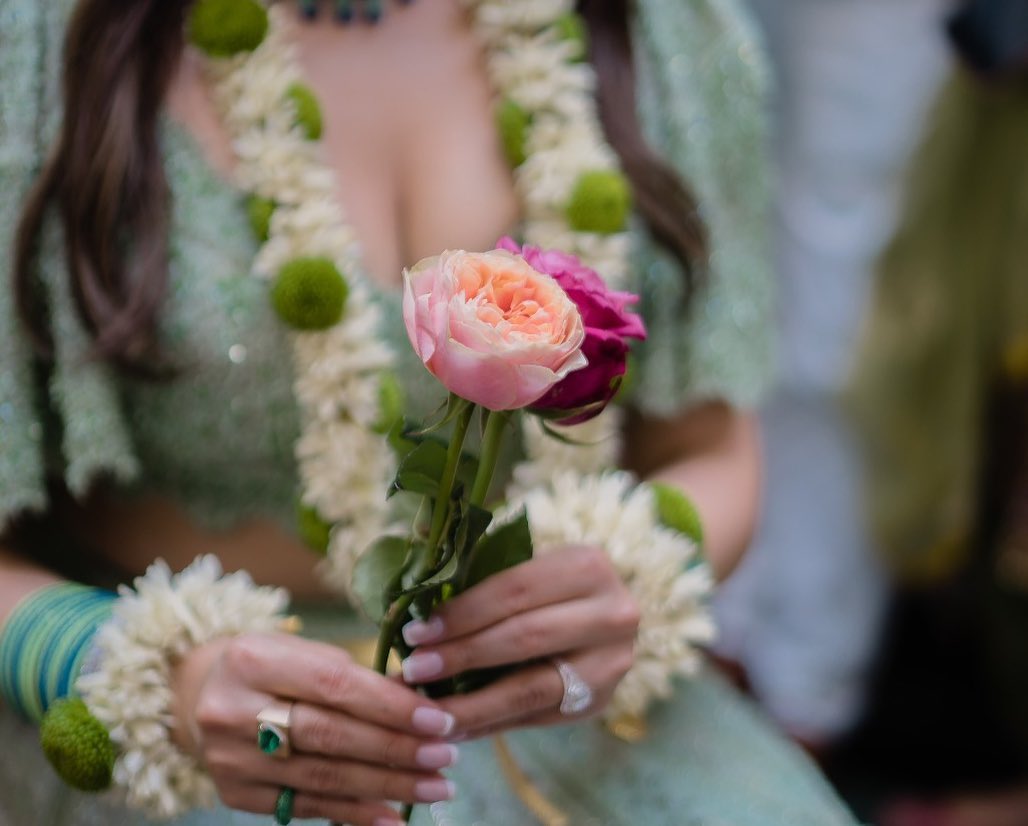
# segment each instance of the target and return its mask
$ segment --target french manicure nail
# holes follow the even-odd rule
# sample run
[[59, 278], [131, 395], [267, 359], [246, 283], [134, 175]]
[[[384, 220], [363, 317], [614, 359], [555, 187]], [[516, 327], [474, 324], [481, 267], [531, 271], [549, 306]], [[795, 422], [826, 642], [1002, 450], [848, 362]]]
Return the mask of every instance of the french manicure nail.
[[415, 762], [423, 769], [436, 770], [450, 767], [456, 764], [459, 756], [459, 752], [456, 746], [451, 744], [432, 744], [419, 747], [415, 755]]
[[401, 666], [405, 681], [409, 683], [420, 683], [431, 679], [441, 674], [444, 669], [444, 662], [442, 656], [435, 652], [416, 652], [403, 660]]
[[402, 820], [390, 818], [376, 818], [373, 822], [373, 826], [407, 826], [407, 824]]
[[412, 726], [422, 733], [444, 737], [452, 731], [455, 725], [456, 721], [453, 715], [431, 707], [419, 707], [412, 713]]
[[407, 644], [413, 647], [422, 644], [434, 642], [442, 638], [445, 630], [442, 620], [438, 617], [432, 617], [426, 621], [413, 620], [405, 625], [402, 630], [403, 637]]
[[415, 783], [414, 791], [416, 798], [422, 802], [435, 802], [454, 799], [456, 791], [455, 784], [449, 780], [425, 780]]

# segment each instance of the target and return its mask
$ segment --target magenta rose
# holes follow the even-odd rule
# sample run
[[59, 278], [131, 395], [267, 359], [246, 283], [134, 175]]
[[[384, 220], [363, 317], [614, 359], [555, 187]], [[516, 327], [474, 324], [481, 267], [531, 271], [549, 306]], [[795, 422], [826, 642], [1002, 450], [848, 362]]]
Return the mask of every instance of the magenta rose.
[[638, 301], [638, 295], [610, 290], [597, 273], [583, 264], [576, 256], [556, 250], [544, 250], [529, 246], [522, 247], [506, 236], [498, 244], [498, 248], [520, 255], [535, 269], [553, 277], [579, 309], [585, 328], [585, 338], [581, 350], [588, 362], [587, 366], [571, 373], [553, 386], [531, 406], [535, 409], [545, 411], [569, 411], [568, 417], [560, 420], [562, 424], [576, 424], [598, 415], [615, 395], [625, 372], [629, 350], [628, 339], [646, 340], [646, 330], [642, 318], [626, 308]]

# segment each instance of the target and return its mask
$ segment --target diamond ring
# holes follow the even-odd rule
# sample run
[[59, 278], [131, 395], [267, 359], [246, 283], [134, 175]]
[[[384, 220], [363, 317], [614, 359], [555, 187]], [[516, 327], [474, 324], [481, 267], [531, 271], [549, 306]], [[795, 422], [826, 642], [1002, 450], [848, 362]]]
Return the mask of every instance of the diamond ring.
[[587, 710], [593, 702], [593, 693], [591, 688], [572, 666], [567, 661], [560, 659], [554, 659], [553, 662], [556, 667], [564, 686], [564, 691], [559, 708], [560, 713], [564, 715], [577, 715]]

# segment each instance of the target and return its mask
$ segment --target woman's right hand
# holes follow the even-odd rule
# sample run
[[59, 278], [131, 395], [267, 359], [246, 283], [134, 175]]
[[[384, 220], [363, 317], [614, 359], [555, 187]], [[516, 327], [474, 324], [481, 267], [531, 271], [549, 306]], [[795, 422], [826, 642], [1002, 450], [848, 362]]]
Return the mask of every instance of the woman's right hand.
[[[444, 741], [454, 726], [454, 718], [410, 689], [353, 662], [346, 652], [336, 647], [283, 634], [248, 634], [214, 641], [189, 653], [179, 664], [174, 675], [176, 742], [206, 765], [227, 807], [269, 815], [283, 786], [296, 789], [294, 813], [297, 818], [321, 818], [363, 826], [391, 826], [402, 823], [390, 802], [432, 802], [452, 798], [453, 786], [437, 771], [456, 762], [456, 747]], [[257, 746], [257, 714], [274, 703], [293, 703], [290, 724], [291, 755], [283, 760], [264, 753]]]

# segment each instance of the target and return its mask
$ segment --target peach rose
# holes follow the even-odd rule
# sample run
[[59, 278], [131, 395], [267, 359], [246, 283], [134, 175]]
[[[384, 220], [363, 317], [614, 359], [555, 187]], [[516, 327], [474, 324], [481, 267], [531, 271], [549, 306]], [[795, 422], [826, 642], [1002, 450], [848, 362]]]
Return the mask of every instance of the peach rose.
[[555, 279], [534, 269], [521, 257], [500, 249], [481, 253], [451, 251], [423, 260], [404, 273], [403, 317], [411, 344], [427, 368], [450, 392], [492, 410], [511, 410], [527, 407], [568, 374], [587, 365], [581, 347], [586, 333], [578, 309]]

